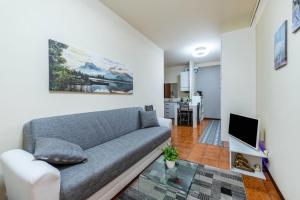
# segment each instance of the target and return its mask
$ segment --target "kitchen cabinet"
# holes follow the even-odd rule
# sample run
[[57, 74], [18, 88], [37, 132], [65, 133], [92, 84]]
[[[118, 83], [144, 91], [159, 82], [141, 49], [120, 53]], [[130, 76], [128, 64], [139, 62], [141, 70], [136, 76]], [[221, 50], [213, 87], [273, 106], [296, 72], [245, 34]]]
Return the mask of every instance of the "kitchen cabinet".
[[189, 91], [190, 89], [190, 84], [189, 71], [183, 71], [185, 72], [181, 72], [180, 75], [180, 90], [183, 91]]
[[167, 83], [165, 83], [164, 86], [164, 98], [171, 98], [171, 84]]
[[171, 119], [175, 118], [175, 106], [178, 104], [175, 102], [165, 102], [164, 105], [164, 117], [167, 118]]

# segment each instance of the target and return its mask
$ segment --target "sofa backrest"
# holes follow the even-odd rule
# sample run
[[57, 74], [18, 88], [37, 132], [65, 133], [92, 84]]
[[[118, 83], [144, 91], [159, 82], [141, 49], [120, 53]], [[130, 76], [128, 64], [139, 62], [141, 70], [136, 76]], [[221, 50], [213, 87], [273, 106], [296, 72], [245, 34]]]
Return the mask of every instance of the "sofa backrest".
[[126, 108], [113, 110], [94, 112], [51, 117], [47, 118], [35, 119], [25, 124], [23, 131], [23, 149], [31, 153], [34, 152], [35, 137], [49, 137], [62, 139], [80, 145], [84, 150], [106, 142], [136, 130], [140, 128], [139, 112], [143, 108], [135, 107], [133, 108]]

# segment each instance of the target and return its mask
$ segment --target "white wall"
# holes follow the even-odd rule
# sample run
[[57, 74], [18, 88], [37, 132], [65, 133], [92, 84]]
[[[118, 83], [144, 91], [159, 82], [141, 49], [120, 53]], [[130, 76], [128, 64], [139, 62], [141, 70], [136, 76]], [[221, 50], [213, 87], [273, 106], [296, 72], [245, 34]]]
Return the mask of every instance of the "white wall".
[[[300, 59], [299, 55], [300, 39], [300, 31], [295, 34], [291, 32], [292, 12], [292, 1], [280, 0], [270, 0], [258, 21], [256, 29], [257, 61], [257, 112], [258, 116], [261, 120], [261, 126], [262, 130], [266, 135], [266, 145], [270, 152], [269, 156], [270, 162], [270, 171], [272, 175], [283, 195], [288, 200], [293, 200], [300, 199], [300, 194], [299, 185], [300, 175], [299, 171], [300, 167], [300, 159], [299, 161], [300, 148], [299, 144], [300, 138], [299, 130], [300, 118]], [[279, 26], [286, 20], [288, 20], [288, 65], [278, 70], [274, 70], [274, 35]]]
[[250, 29], [243, 29], [237, 31], [226, 33], [222, 35], [222, 44], [221, 67], [221, 132], [221, 136], [224, 141], [228, 140], [228, 131], [229, 117], [230, 113], [235, 113], [253, 117], [256, 115], [256, 80], [255, 47], [255, 31]]
[[[1, 93], [0, 102], [0, 153], [6, 150], [20, 147], [22, 135], [22, 127], [25, 122], [34, 118], [65, 114], [109, 109], [132, 106], [142, 106], [146, 104], [154, 104], [159, 116], [163, 116], [163, 92], [164, 70], [163, 51], [155, 45], [97, 0], [86, 1], [82, 0], [29, 0], [25, 1], [17, 0], [1, 0], [0, 5], [0, 56], [0, 89]], [[110, 95], [67, 93], [49, 93], [48, 88], [48, 38], [50, 38], [78, 48], [91, 51], [126, 64], [131, 68], [134, 74], [134, 95]], [[0, 193], [0, 199], [4, 198]]]
[[198, 91], [202, 91], [203, 93], [204, 115], [205, 118], [213, 118], [220, 119], [221, 117], [221, 93], [220, 89], [221, 85], [220, 74], [220, 66], [211, 66], [209, 67], [200, 67], [195, 75], [195, 90]]
[[183, 70], [189, 66], [171, 66], [169, 67], [165, 67], [164, 79], [164, 83], [179, 83], [180, 81], [180, 72], [185, 71]]

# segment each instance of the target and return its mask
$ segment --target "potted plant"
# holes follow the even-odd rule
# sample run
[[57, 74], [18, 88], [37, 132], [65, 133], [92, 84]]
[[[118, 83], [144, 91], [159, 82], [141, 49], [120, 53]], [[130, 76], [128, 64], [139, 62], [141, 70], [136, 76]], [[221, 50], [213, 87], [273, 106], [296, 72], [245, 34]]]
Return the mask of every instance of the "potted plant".
[[173, 147], [169, 145], [163, 149], [164, 159], [168, 168], [173, 168], [175, 165], [176, 160], [180, 157], [179, 156], [178, 152], [175, 147]]

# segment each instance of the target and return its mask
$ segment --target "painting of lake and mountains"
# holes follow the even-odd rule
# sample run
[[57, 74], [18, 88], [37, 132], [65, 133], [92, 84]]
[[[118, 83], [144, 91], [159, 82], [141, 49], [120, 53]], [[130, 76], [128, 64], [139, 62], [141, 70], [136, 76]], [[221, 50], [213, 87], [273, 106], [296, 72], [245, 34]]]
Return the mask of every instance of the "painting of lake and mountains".
[[126, 68], [124, 64], [102, 57], [102, 56], [74, 48], [62, 43], [53, 40], [49, 40], [49, 87], [50, 91], [82, 92], [87, 93], [125, 94], [133, 94], [133, 74]]

